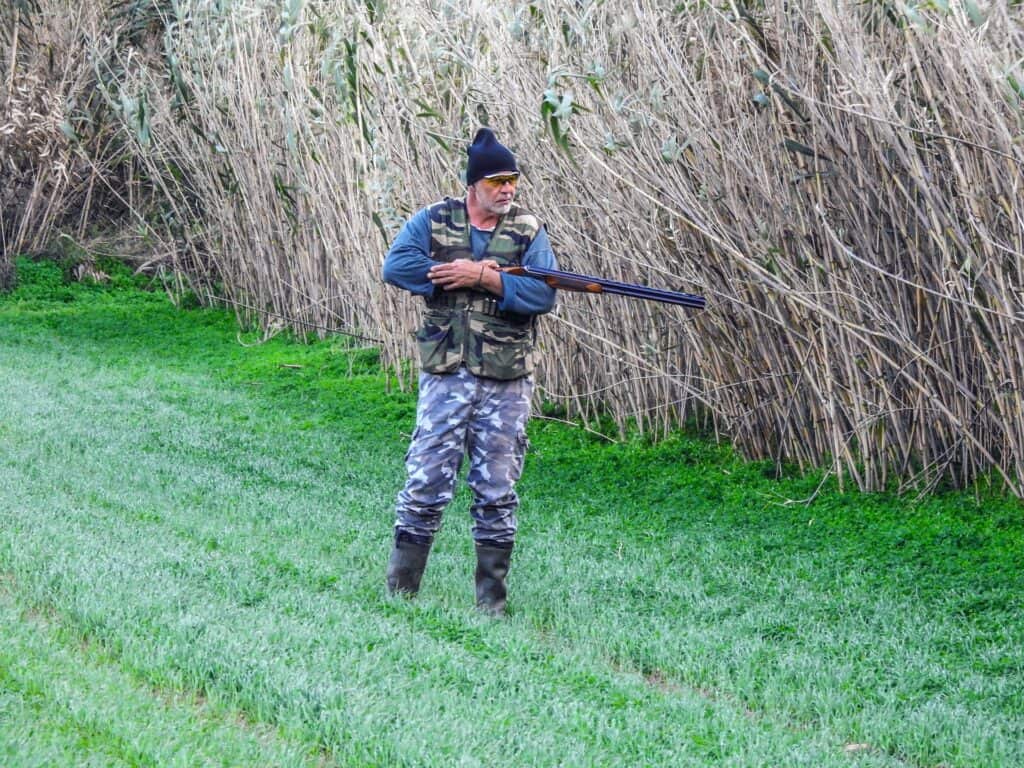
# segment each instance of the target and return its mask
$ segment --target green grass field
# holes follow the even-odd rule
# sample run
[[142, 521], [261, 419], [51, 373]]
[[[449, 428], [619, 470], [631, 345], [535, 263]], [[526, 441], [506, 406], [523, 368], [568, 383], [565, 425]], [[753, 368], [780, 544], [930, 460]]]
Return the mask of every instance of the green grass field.
[[467, 495], [461, 491], [448, 515], [417, 599], [386, 598], [382, 582], [415, 398], [387, 386], [372, 350], [347, 350], [339, 340], [305, 345], [281, 338], [253, 345], [221, 311], [175, 309], [162, 293], [140, 291], [123, 271], [106, 287], [66, 285], [56, 267], [21, 261], [21, 287], [0, 303], [0, 766], [152, 765], [531, 766], [851, 766], [1010, 768], [1024, 763], [1024, 507], [993, 492], [950, 493], [919, 501], [838, 491], [828, 484], [811, 505], [785, 503], [810, 496], [820, 477], [784, 478], [697, 437], [679, 435], [653, 447], [641, 439], [613, 446], [559, 423], [532, 422], [507, 620], [491, 620], [474, 611]]

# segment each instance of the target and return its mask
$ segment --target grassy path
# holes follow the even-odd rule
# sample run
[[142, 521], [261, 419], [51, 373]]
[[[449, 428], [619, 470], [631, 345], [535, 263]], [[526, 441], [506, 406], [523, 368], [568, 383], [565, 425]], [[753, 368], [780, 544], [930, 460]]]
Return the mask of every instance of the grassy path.
[[319, 757], [300, 744], [278, 736], [271, 727], [246, 723], [237, 712], [211, 706], [186, 693], [176, 691], [158, 692], [122, 670], [108, 655], [20, 604], [7, 583], [0, 591], [0, 722], [4, 725], [0, 745], [0, 763], [6, 766], [65, 766], [100, 765], [148, 766], [244, 765], [277, 766], [318, 765]]
[[770, 480], [762, 468], [694, 438], [676, 437], [661, 445], [603, 445], [572, 429], [536, 422], [523, 484], [522, 533], [511, 582], [513, 611], [506, 622], [489, 621], [472, 610], [472, 558], [465, 493], [458, 496], [433, 554], [421, 596], [413, 602], [385, 598], [382, 586], [394, 498], [415, 403], [408, 394], [388, 392], [370, 353], [276, 340], [251, 348], [238, 344], [232, 320], [217, 312], [176, 312], [160, 294], [63, 286], [52, 271], [23, 267], [26, 286], [0, 303], [0, 654], [0, 763], [17, 765], [366, 765], [995, 766], [1024, 765], [1024, 511], [1017, 501], [950, 494], [920, 503], [827, 490], [809, 507], [778, 502], [809, 495], [815, 478]]

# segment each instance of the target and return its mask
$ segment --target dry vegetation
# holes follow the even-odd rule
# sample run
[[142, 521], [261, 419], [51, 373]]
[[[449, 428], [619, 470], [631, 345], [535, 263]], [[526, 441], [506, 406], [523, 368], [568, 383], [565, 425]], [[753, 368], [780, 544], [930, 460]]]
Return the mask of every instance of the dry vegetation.
[[10, 258], [15, 253], [44, 251], [58, 245], [61, 238], [77, 243], [91, 238], [100, 223], [123, 219], [128, 209], [139, 206], [133, 195], [140, 187], [132, 182], [133, 163], [121, 134], [116, 105], [111, 102], [107, 88], [124, 74], [111, 68], [122, 49], [135, 43], [140, 32], [115, 13], [118, 25], [111, 28], [110, 8], [100, 3], [70, 3], [63, 0], [13, 0], [0, 6], [0, 195], [0, 287], [10, 277]]
[[[381, 339], [390, 361], [408, 359], [417, 302], [379, 282], [380, 258], [406, 215], [443, 194], [461, 194], [458, 178], [465, 143], [479, 124], [488, 123], [518, 152], [527, 170], [522, 200], [546, 219], [564, 268], [707, 295], [710, 309], [700, 314], [640, 302], [566, 295], [544, 329], [540, 395], [590, 419], [601, 413], [657, 431], [699, 412], [750, 455], [806, 466], [825, 464], [863, 488], [998, 476], [1015, 494], [1024, 494], [1024, 201], [1020, 189], [1024, 159], [1024, 9], [1019, 2], [666, 2], [655, 0], [538, 0], [497, 4], [475, 0], [138, 0], [126, 2], [37, 0], [56, 9], [82, 8], [61, 44], [77, 55], [43, 77], [3, 34], [4, 73], [4, 195], [10, 168], [35, 174], [30, 200], [49, 201], [4, 216], [5, 249], [36, 246], [90, 177], [70, 175], [59, 189], [33, 141], [62, 153], [59, 112], [98, 70], [114, 73], [100, 89], [134, 151], [118, 169], [119, 191], [174, 255], [172, 267], [222, 284], [225, 297], [280, 317]], [[111, 165], [97, 125], [91, 142], [71, 142], [104, 179]], [[100, 31], [90, 26], [106, 5], [116, 9]]]

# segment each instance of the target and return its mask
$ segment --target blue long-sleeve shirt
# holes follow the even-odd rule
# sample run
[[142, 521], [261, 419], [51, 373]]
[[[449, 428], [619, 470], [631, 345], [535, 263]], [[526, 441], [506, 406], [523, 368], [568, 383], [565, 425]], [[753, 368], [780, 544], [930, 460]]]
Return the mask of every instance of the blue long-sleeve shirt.
[[[436, 288], [426, 276], [430, 268], [441, 263], [430, 257], [430, 223], [428, 211], [424, 208], [407, 221], [395, 239], [384, 261], [382, 275], [385, 281], [418, 295], [432, 297]], [[501, 273], [503, 296], [498, 305], [500, 310], [525, 315], [542, 314], [552, 310], [555, 300], [555, 290], [542, 281], [534, 278]], [[542, 226], [522, 257], [522, 265], [551, 269], [558, 268], [546, 231]], [[482, 260], [493, 233], [471, 227], [470, 242], [474, 260]]]

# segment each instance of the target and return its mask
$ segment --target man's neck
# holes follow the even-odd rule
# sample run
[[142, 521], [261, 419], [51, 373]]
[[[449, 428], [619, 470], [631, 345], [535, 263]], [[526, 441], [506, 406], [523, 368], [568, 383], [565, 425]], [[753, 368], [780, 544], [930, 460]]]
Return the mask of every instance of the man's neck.
[[469, 221], [472, 226], [478, 229], [488, 231], [493, 230], [500, 218], [500, 216], [485, 209], [478, 205], [470, 194], [466, 199], [466, 204]]

